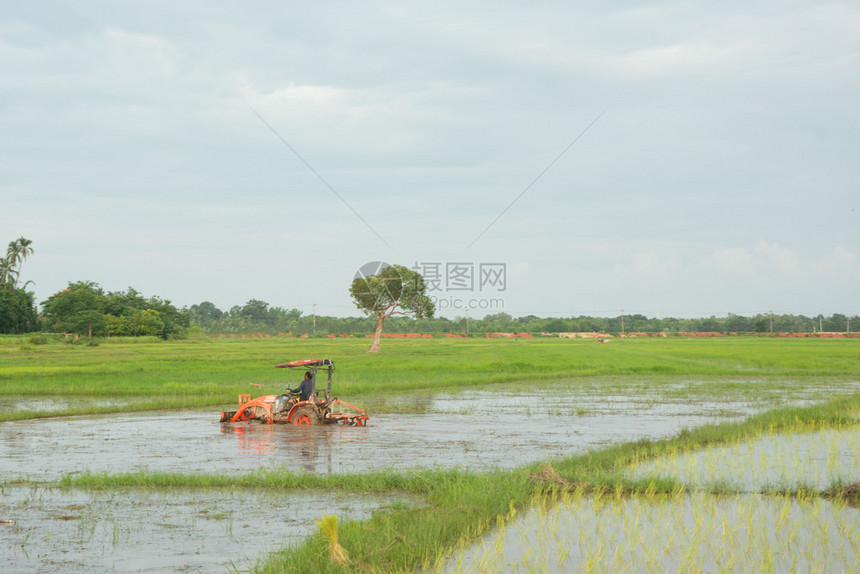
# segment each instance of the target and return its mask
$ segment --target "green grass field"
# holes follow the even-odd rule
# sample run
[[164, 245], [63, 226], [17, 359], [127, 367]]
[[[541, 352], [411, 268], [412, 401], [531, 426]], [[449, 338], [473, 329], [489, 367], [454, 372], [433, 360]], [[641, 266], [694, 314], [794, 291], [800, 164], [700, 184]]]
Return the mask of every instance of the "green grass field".
[[647, 376], [651, 379], [675, 376], [713, 378], [716, 386], [740, 379], [843, 379], [860, 376], [860, 339], [831, 340], [744, 338], [716, 339], [637, 339], [598, 344], [588, 340], [544, 339], [464, 339], [384, 340], [382, 354], [367, 354], [367, 339], [200, 339], [174, 341], [119, 339], [102, 341], [98, 346], [72, 345], [54, 341], [40, 345], [29, 344], [27, 337], [0, 337], [0, 396], [104, 396], [147, 398], [152, 408], [210, 406], [234, 402], [237, 393], [248, 391], [248, 382], [262, 383], [264, 392], [275, 392], [299, 380], [299, 372], [273, 368], [275, 364], [303, 358], [332, 358], [336, 364], [335, 381], [337, 395], [356, 397], [383, 396], [406, 391], [435, 391], [502, 383], [549, 381], [587, 377]]

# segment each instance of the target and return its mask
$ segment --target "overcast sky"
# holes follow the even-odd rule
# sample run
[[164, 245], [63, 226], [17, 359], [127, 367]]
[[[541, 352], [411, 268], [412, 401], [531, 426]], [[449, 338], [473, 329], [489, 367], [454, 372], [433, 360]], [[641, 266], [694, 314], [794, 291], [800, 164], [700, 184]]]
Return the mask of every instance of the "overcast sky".
[[[481, 316], [488, 312], [546, 316], [597, 315], [699, 316], [754, 313], [860, 314], [860, 6], [855, 2], [469, 2], [220, 2], [206, 1], [4, 2], [0, 25], [0, 245], [24, 235], [35, 249], [22, 271], [40, 302], [72, 281], [92, 280], [111, 292], [134, 288], [185, 307], [208, 300], [225, 310], [255, 298], [277, 306], [336, 316], [358, 316], [347, 287], [362, 264], [379, 260], [440, 273], [436, 296], [443, 316]], [[461, 288], [468, 269], [474, 272], [472, 290]]]

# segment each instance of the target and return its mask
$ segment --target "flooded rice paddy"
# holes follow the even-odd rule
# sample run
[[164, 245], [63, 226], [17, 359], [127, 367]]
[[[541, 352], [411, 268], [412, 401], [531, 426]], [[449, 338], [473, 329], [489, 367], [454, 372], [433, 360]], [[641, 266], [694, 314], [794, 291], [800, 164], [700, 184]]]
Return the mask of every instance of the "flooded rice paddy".
[[387, 503], [404, 498], [396, 496], [363, 496], [332, 493], [292, 493], [246, 490], [173, 489], [169, 490], [121, 489], [87, 492], [75, 489], [48, 488], [39, 486], [7, 486], [2, 488], [3, 502], [0, 506], [0, 520], [13, 520], [12, 524], [0, 524], [0, 572], [211, 572], [246, 571], [271, 551], [302, 540], [316, 528], [315, 523], [323, 514], [335, 514], [344, 518], [366, 518], [375, 509]]
[[740, 492], [759, 492], [771, 490], [788, 491], [801, 487], [821, 492], [835, 483], [849, 484], [860, 480], [860, 433], [856, 428], [846, 429], [824, 429], [814, 432], [764, 435], [755, 440], [701, 450], [647, 462], [636, 467], [631, 474], [636, 477], [665, 477], [674, 479], [695, 488], [707, 488], [715, 485]]
[[624, 396], [574, 397], [555, 392], [538, 395], [513, 392], [495, 393], [480, 391], [428, 397], [425, 414], [372, 415], [368, 427], [266, 425], [255, 423], [219, 424], [216, 411], [126, 413], [111, 415], [65, 417], [0, 423], [0, 476], [7, 480], [45, 481], [85, 471], [118, 473], [140, 470], [192, 473], [245, 472], [262, 467], [287, 466], [296, 471], [323, 473], [452, 466], [477, 470], [515, 467], [525, 463], [582, 452], [606, 445], [644, 438], [657, 439], [671, 436], [682, 430], [720, 419], [736, 418], [757, 409], [745, 402], [659, 402], [644, 396], [634, 400]]
[[803, 500], [747, 494], [724, 496], [701, 494], [654, 497], [617, 497], [610, 495], [598, 497], [573, 493], [556, 504], [534, 506], [521, 518], [500, 527], [478, 544], [458, 551], [440, 570], [449, 573], [539, 572], [543, 573], [600, 572], [855, 572], [860, 559], [860, 511], [820, 499]]
[[[369, 427], [294, 427], [286, 425], [219, 424], [217, 411], [152, 412], [0, 422], [0, 522], [0, 544], [0, 572], [105, 570], [110, 571], [233, 571], [250, 567], [259, 558], [316, 530], [315, 522], [324, 514], [360, 518], [393, 501], [391, 497], [340, 496], [334, 493], [279, 493], [221, 489], [152, 491], [144, 489], [96, 491], [52, 488], [49, 483], [65, 475], [86, 472], [122, 473], [138, 470], [189, 473], [245, 473], [261, 468], [286, 468], [311, 474], [452, 466], [477, 470], [506, 468], [642, 438], [660, 439], [709, 422], [736, 419], [773, 407], [773, 400], [756, 400], [747, 394], [715, 400], [641, 393], [595, 394], [553, 391], [468, 391], [421, 397], [420, 414], [372, 414]], [[579, 518], [582, 507], [565, 515], [565, 505], [558, 505], [557, 528], [583, 536], [581, 527], [565, 523], [590, 524], [596, 534], [606, 521], [603, 512], [627, 512], [593, 499], [581, 500], [594, 518]], [[596, 563], [591, 541], [575, 551], [566, 540], [552, 559], [566, 568]], [[519, 561], [529, 564], [533, 554], [518, 556], [515, 542], [505, 542], [500, 571], [517, 570]], [[687, 496], [664, 514], [695, 517], [704, 501]], [[454, 564], [485, 560], [484, 549], [465, 550]], [[854, 527], [836, 528], [854, 538], [854, 555], [838, 546], [833, 553], [856, 557], [856, 514]], [[674, 566], [687, 558], [673, 554], [653, 564]], [[733, 508], [731, 502], [717, 504], [718, 522]], [[676, 541], [688, 535], [689, 524], [674, 525]], [[831, 509], [823, 505], [817, 512], [829, 526]], [[664, 511], [645, 506], [637, 511], [653, 517]], [[46, 399], [26, 409], [51, 409], [50, 399]], [[757, 506], [756, 498], [738, 498], [744, 505]], [[807, 516], [806, 510], [792, 508], [791, 515]], [[703, 557], [719, 550], [702, 547]], [[523, 525], [525, 537], [537, 526]], [[804, 403], [804, 396], [794, 395], [793, 402]], [[772, 520], [768, 513], [755, 520]], [[811, 555], [809, 564], [821, 564]]]
[[13, 480], [50, 480], [84, 471], [117, 473], [143, 470], [194, 473], [248, 472], [261, 467], [284, 466], [313, 473], [352, 472], [416, 467], [455, 466], [473, 469], [508, 468], [550, 457], [562, 456], [615, 442], [669, 436], [708, 419], [700, 415], [681, 416], [644, 413], [640, 416], [586, 416], [573, 419], [523, 415], [375, 415], [367, 427], [266, 425], [256, 423], [218, 424], [217, 413], [177, 413], [163, 412], [32, 420], [0, 424], [0, 476]]
[[0, 396], [0, 411], [7, 412], [21, 412], [25, 411], [38, 412], [58, 412], [70, 409], [86, 407], [101, 407], [122, 408], [127, 406], [145, 402], [146, 398], [111, 397], [105, 398], [75, 396], [47, 397], [17, 396]]
[[787, 490], [801, 486], [820, 492], [835, 484], [850, 484], [860, 481], [860, 435], [855, 428], [766, 435], [754, 440], [664, 458], [634, 466], [630, 474], [636, 478], [669, 477], [695, 489], [719, 486], [737, 491], [730, 495], [716, 495], [698, 490], [692, 494], [627, 496], [610, 492], [594, 494], [569, 493], [554, 501], [539, 501], [521, 517], [510, 516], [496, 530], [472, 546], [462, 548], [439, 570], [447, 573], [476, 572], [724, 572], [854, 572], [860, 561], [860, 511], [839, 501], [832, 502], [816, 497], [799, 498], [756, 494], [765, 490]]

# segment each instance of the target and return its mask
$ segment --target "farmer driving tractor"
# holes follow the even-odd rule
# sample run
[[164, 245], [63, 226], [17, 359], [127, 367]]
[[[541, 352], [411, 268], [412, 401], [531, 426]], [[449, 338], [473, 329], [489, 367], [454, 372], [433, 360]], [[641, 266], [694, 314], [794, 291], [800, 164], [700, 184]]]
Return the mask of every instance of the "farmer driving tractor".
[[[331, 359], [304, 359], [276, 365], [277, 368], [298, 368], [306, 370], [302, 382], [294, 389], [286, 388], [284, 394], [274, 395], [263, 395], [253, 398], [248, 394], [239, 394], [237, 410], [221, 411], [220, 423], [233, 423], [257, 421], [267, 424], [284, 423], [296, 425], [339, 424], [365, 426], [368, 416], [364, 410], [332, 396], [332, 376], [334, 365]], [[317, 375], [321, 368], [327, 373], [328, 384], [321, 399], [316, 389]], [[288, 400], [288, 394], [294, 395]]]
[[296, 389], [291, 389], [288, 387], [285, 389], [288, 393], [299, 394], [299, 402], [309, 400], [310, 396], [313, 392], [314, 388], [313, 377], [311, 371], [306, 371], [304, 377], [304, 378]]

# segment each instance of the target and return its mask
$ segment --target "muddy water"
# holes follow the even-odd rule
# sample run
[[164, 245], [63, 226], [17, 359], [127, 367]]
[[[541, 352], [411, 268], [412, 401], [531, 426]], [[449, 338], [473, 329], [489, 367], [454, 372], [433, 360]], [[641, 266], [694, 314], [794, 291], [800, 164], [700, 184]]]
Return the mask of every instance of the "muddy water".
[[596, 499], [590, 496], [572, 496], [562, 503], [548, 508], [538, 505], [469, 548], [461, 549], [440, 570], [447, 573], [569, 572], [855, 572], [860, 559], [860, 511], [818, 499], [807, 501], [749, 495], [722, 497], [700, 494], [648, 499], [644, 497]]
[[84, 397], [59, 397], [55, 396], [47, 397], [15, 396], [0, 396], [0, 409], [4, 412], [26, 411], [45, 412], [55, 412], [67, 409], [86, 407], [119, 407], [147, 401], [149, 397], [137, 398], [126, 398], [116, 397], [106, 398]]
[[506, 468], [550, 457], [558, 457], [600, 446], [645, 437], [665, 437], [710, 420], [708, 416], [667, 414], [650, 411], [634, 416], [627, 414], [591, 416], [548, 416], [544, 413], [474, 414], [374, 415], [368, 427], [264, 425], [255, 423], [218, 424], [217, 413], [203, 412], [136, 413], [111, 416], [87, 416], [0, 423], [0, 475], [5, 479], [49, 480], [84, 471], [118, 473], [145, 469], [188, 473], [247, 471], [262, 467], [285, 466], [310, 473], [359, 472], [374, 469], [445, 466], [456, 466], [473, 469]]
[[659, 416], [741, 416], [761, 410], [765, 405], [742, 400], [730, 400], [718, 401], [686, 398], [668, 397], [661, 393], [637, 389], [625, 395], [608, 393], [593, 394], [579, 390], [559, 390], [553, 391], [539, 391], [527, 394], [522, 392], [473, 391], [451, 394], [438, 394], [429, 402], [428, 409], [441, 413], [469, 413], [481, 415], [507, 416], [513, 414], [527, 414], [531, 416], [562, 417], [602, 416], [606, 415]]
[[371, 415], [370, 425], [364, 428], [336, 426], [300, 428], [285, 425], [219, 424], [217, 412], [151, 412], [32, 420], [0, 423], [0, 477], [6, 479], [51, 480], [67, 474], [85, 471], [114, 473], [141, 470], [184, 472], [234, 472], [281, 465], [313, 473], [359, 472], [371, 469], [448, 466], [476, 469], [509, 468], [528, 462], [567, 455], [614, 443], [643, 438], [663, 438], [713, 420], [739, 416], [756, 410], [754, 405], [737, 402], [699, 402], [659, 400], [644, 393], [639, 396], [594, 396], [557, 392], [539, 394], [478, 391], [427, 397], [425, 414], [393, 415]]
[[312, 493], [290, 494], [268, 491], [183, 490], [151, 491], [136, 489], [117, 489], [89, 492], [39, 487], [3, 487], [0, 508], [0, 560], [0, 572], [214, 572], [245, 571], [270, 552], [302, 540], [316, 528], [315, 521], [325, 514], [335, 514], [340, 518], [364, 519], [376, 508], [401, 498], [389, 496], [366, 497], [333, 493]]

